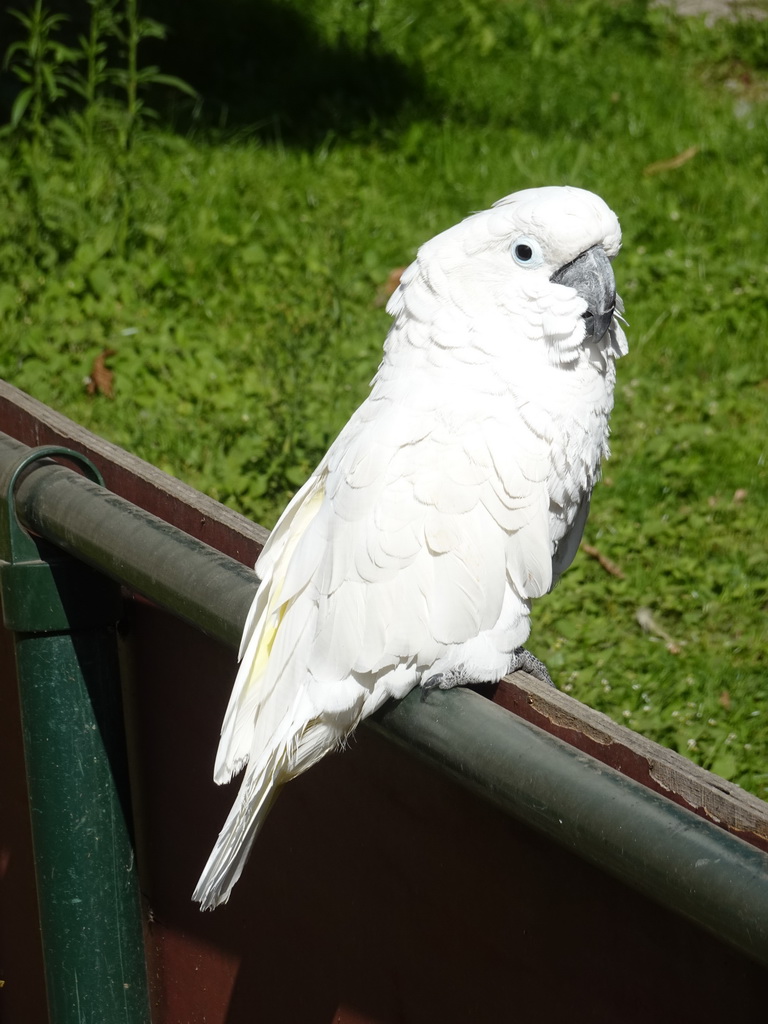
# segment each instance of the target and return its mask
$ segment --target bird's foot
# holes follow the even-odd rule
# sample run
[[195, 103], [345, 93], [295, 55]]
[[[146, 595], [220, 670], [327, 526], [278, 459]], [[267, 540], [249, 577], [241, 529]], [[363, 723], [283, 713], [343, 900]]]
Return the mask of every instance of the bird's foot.
[[[461, 667], [444, 672], [437, 672], [421, 681], [421, 697], [422, 701], [426, 699], [429, 693], [436, 689], [447, 690], [461, 685], [478, 684], [484, 680], [472, 679]], [[522, 646], [514, 650], [507, 671], [510, 675], [518, 671], [523, 671], [537, 679], [551, 686], [555, 686], [544, 663]]]
[[421, 700], [425, 700], [429, 693], [435, 689], [450, 689], [460, 685], [465, 685], [471, 681], [467, 675], [460, 669], [455, 669], [447, 672], [439, 672], [421, 681]]
[[523, 647], [519, 647], [513, 653], [511, 662], [508, 669], [508, 674], [512, 674], [517, 671], [523, 671], [537, 679], [551, 686], [555, 686], [544, 663], [533, 655]]

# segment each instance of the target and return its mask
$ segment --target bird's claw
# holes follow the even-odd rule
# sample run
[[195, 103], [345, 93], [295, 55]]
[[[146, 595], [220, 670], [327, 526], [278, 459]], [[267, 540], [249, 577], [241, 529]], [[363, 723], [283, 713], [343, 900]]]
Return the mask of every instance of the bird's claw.
[[[553, 687], [555, 685], [544, 663], [525, 648], [519, 647], [513, 651], [512, 657], [506, 673], [510, 675], [518, 671], [523, 671], [540, 681]], [[474, 682], [479, 684], [482, 680], [472, 680], [462, 670], [452, 670], [447, 672], [436, 672], [421, 681], [421, 700], [425, 701], [429, 694], [436, 689], [446, 690], [460, 685], [464, 685]]]
[[519, 647], [513, 653], [512, 660], [508, 669], [508, 675], [518, 671], [523, 671], [542, 682], [554, 687], [555, 685], [544, 663], [523, 647]]
[[421, 681], [421, 700], [425, 701], [429, 693], [435, 689], [450, 689], [460, 685], [464, 685], [470, 681], [464, 673], [458, 670], [436, 673]]

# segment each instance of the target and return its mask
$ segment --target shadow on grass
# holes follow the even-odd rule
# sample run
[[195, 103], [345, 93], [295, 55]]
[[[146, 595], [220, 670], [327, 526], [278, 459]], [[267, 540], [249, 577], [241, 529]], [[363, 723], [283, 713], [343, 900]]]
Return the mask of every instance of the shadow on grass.
[[[369, 24], [369, 4], [350, 4], [349, 26], [354, 32], [354, 40], [340, 31], [333, 45], [321, 38], [311, 18], [295, 7], [268, 0], [256, 3], [234, 0], [213, 4], [205, 0], [188, 0], [182, 12], [175, 0], [151, 0], [146, 12], [169, 27], [168, 38], [152, 47], [147, 43], [145, 58], [166, 73], [177, 75], [194, 86], [201, 96], [193, 115], [206, 126], [231, 130], [246, 129], [266, 138], [280, 140], [287, 144], [313, 144], [331, 133], [344, 136], [382, 127], [409, 110], [421, 109], [428, 100], [421, 68], [407, 64], [386, 49]], [[181, 103], [176, 95], [167, 114], [180, 128], [193, 114], [185, 98]]]
[[[182, 6], [175, 0], [146, 0], [139, 13], [168, 27], [165, 40], [146, 38], [139, 45], [139, 67], [154, 66], [164, 74], [181, 77], [200, 94], [197, 102], [165, 85], [143, 97], [168, 125], [181, 132], [193, 127], [247, 133], [289, 145], [313, 145], [331, 134], [343, 137], [369, 133], [387, 125], [405, 112], [424, 108], [427, 101], [424, 76], [419, 66], [409, 64], [387, 50], [372, 26], [377, 0], [350, 1], [334, 43], [322, 38], [311, 16], [302, 11], [301, 4], [275, 0], [189, 0]], [[79, 0], [50, 0], [50, 12], [66, 16], [55, 32], [56, 40], [78, 49], [78, 39], [88, 34], [90, 7]], [[8, 121], [14, 100], [23, 86], [13, 73], [0, 67], [0, 124]], [[6, 48], [26, 33], [7, 9], [0, 11], [0, 61]], [[124, 46], [112, 37], [106, 55], [110, 68], [123, 68], [125, 61]], [[60, 100], [53, 109], [65, 109], [67, 100]]]

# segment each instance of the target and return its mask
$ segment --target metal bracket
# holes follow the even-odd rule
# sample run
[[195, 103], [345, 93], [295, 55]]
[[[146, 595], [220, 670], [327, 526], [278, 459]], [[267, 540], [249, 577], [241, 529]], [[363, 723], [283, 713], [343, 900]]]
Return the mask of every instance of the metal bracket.
[[6, 469], [5, 478], [1, 479], [0, 524], [0, 591], [4, 625], [13, 632], [34, 633], [66, 632], [79, 628], [117, 622], [120, 610], [119, 588], [101, 574], [25, 530], [19, 520], [16, 509], [16, 489], [24, 473], [37, 462], [54, 457], [65, 458], [82, 468], [89, 479], [103, 487], [102, 474], [86, 456], [64, 447], [49, 445], [36, 448]]

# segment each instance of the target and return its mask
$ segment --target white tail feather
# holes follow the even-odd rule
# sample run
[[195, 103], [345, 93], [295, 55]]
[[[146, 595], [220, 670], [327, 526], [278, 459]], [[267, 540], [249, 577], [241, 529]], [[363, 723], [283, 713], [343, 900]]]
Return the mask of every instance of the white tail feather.
[[227, 901], [234, 886], [241, 874], [255, 839], [279, 791], [279, 787], [274, 784], [273, 770], [256, 773], [247, 773], [242, 783], [236, 800], [225, 822], [193, 893], [193, 899], [199, 902], [202, 910], [211, 909]]

